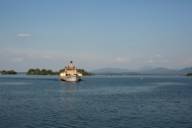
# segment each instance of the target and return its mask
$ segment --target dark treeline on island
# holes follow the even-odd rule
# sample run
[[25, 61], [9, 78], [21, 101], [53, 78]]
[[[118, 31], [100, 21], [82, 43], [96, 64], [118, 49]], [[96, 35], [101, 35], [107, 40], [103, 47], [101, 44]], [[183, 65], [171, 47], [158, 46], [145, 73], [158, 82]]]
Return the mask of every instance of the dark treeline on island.
[[[53, 71], [49, 69], [42, 69], [36, 68], [32, 68], [30, 69], [25, 73], [28, 75], [60, 75], [58, 74], [64, 70], [65, 69], [62, 69], [58, 71]], [[14, 70], [1, 70], [0, 73], [2, 75], [14, 75], [19, 74]], [[85, 76], [90, 75], [94, 75], [92, 73], [85, 71], [87, 70], [81, 69], [77, 69], [78, 72]]]
[[14, 75], [18, 73], [14, 70], [2, 70], [1, 72], [0, 70], [0, 74], [5, 75]]
[[[59, 75], [60, 72], [64, 71], [64, 69], [62, 69], [58, 71], [53, 71], [49, 69], [42, 69], [36, 68], [32, 68], [28, 70], [26, 74], [29, 75]], [[92, 74], [88, 72], [83, 69], [77, 69], [78, 72], [85, 76], [89, 75], [93, 75]]]
[[33, 69], [34, 68], [30, 69], [29, 69], [26, 74], [29, 75], [57, 75], [58, 73], [59, 72], [55, 72], [49, 69], [41, 69], [37, 68]]

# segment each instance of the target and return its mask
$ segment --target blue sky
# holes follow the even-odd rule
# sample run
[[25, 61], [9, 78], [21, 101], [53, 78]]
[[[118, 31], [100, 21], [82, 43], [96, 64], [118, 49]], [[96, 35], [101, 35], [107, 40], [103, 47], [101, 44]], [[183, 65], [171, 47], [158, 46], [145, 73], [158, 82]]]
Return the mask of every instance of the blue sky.
[[25, 71], [29, 68], [35, 67], [46, 68], [57, 70], [64, 67], [70, 60], [74, 60], [79, 67], [91, 70], [106, 67], [118, 67], [130, 69], [137, 69], [145, 67], [158, 67], [179, 68], [192, 66], [192, 10], [192, 0], [0, 0], [0, 69], [15, 69], [18, 71]]

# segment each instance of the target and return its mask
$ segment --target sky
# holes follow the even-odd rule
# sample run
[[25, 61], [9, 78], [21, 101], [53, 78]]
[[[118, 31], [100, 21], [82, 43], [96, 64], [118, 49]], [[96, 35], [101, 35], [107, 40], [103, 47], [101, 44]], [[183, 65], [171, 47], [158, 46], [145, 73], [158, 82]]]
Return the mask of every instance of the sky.
[[184, 68], [192, 66], [192, 0], [0, 0], [0, 70], [5, 69], [14, 69], [17, 71], [26, 71], [30, 68], [47, 68], [55, 70], [59, 70], [69, 63], [71, 59], [78, 67], [90, 70], [107, 67], [114, 68], [139, 69], [151, 67]]

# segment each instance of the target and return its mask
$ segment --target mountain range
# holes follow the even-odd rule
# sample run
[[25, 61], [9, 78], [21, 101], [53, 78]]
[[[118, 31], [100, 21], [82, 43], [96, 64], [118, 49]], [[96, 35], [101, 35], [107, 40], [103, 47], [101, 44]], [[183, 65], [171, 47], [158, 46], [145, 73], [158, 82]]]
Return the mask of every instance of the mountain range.
[[189, 67], [181, 69], [172, 69], [160, 67], [156, 67], [158, 68], [150, 68], [138, 70], [132, 70], [120, 68], [104, 68], [91, 71], [92, 73], [97, 74], [103, 75], [110, 74], [120, 74], [135, 75], [143, 74], [148, 75], [184, 75], [188, 73], [192, 73], [192, 67]]

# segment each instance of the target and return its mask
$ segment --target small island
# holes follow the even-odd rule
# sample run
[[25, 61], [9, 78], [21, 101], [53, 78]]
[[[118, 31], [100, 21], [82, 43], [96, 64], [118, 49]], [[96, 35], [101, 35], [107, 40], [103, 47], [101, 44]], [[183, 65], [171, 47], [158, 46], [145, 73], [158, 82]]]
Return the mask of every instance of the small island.
[[1, 72], [0, 70], [0, 74], [5, 75], [14, 75], [18, 73], [14, 70], [2, 70]]
[[[36, 68], [33, 68], [29, 69], [26, 73], [26, 75], [60, 75], [58, 74], [64, 70], [65, 69], [62, 69], [58, 71], [53, 71], [50, 69], [42, 69]], [[19, 74], [14, 70], [0, 70], [0, 74], [3, 75], [14, 75]], [[84, 76], [86, 76], [93, 75], [93, 74], [83, 69], [78, 69], [76, 70]]]
[[42, 69], [36, 68], [32, 68], [28, 70], [26, 74], [29, 75], [57, 75], [58, 73], [59, 72], [55, 72], [49, 69]]
[[[60, 72], [64, 71], [64, 69], [62, 69], [58, 71], [53, 71], [49, 69], [42, 69], [36, 68], [32, 68], [28, 70], [26, 74], [29, 75], [59, 75]], [[76, 70], [84, 76], [93, 75], [92, 73], [85, 71], [87, 70], [82, 69], [78, 69]]]

